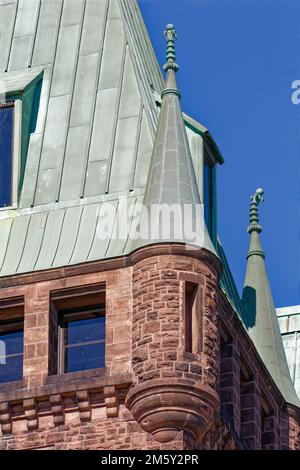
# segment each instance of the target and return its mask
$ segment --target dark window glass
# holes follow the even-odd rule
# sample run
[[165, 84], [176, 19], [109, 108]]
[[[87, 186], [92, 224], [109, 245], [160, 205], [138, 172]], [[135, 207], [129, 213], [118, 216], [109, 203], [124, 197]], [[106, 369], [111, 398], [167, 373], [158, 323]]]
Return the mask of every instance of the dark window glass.
[[205, 164], [204, 167], [204, 212], [206, 225], [213, 243], [216, 244], [217, 238], [217, 230], [216, 197], [216, 167], [210, 167]]
[[212, 185], [212, 168], [207, 166], [208, 165], [204, 165], [204, 211], [206, 226], [211, 236], [212, 232], [212, 204], [213, 206], [212, 193], [213, 190]]
[[13, 112], [14, 110], [13, 105], [2, 105], [0, 107], [0, 207], [6, 207], [12, 205], [12, 171], [13, 167], [12, 163], [13, 157]]
[[67, 342], [69, 346], [72, 345], [74, 346], [79, 343], [86, 342], [94, 341], [105, 340], [105, 317], [96, 317], [98, 318], [81, 319], [68, 322], [68, 326], [67, 330], [68, 334]]
[[202, 329], [199, 320], [199, 286], [196, 284], [190, 282], [186, 282], [185, 285], [185, 350], [192, 353], [197, 354], [201, 349], [201, 341]]
[[9, 331], [9, 326], [5, 328], [7, 331], [0, 332], [0, 383], [10, 382], [12, 381], [21, 380], [23, 376], [23, 356], [24, 334], [23, 329], [19, 324], [14, 326], [14, 331]]
[[81, 312], [68, 312], [61, 314], [62, 318], [61, 322], [62, 334], [62, 364], [61, 368], [63, 372], [73, 372], [77, 371], [97, 368], [101, 368], [105, 366], [105, 318], [102, 306], [91, 311]]
[[65, 372], [73, 372], [75, 371], [92, 369], [104, 367], [105, 365], [105, 343], [98, 342], [93, 344], [88, 344], [77, 346], [73, 346], [66, 348], [65, 363]]

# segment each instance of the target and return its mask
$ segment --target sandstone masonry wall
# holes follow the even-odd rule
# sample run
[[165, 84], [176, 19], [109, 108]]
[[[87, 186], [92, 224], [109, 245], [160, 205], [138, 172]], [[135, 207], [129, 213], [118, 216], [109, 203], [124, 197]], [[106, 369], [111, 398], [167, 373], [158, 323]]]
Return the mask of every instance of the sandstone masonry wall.
[[[300, 449], [300, 421], [299, 410], [285, 403], [281, 395], [264, 366], [235, 311], [217, 285], [218, 269], [207, 255], [181, 252], [179, 248], [169, 249], [162, 247], [153, 252], [122, 259], [14, 277], [0, 280], [0, 315], [7, 310], [7, 305], [14, 299], [24, 302], [24, 377], [21, 381], [0, 385], [0, 449], [190, 449]], [[96, 285], [102, 285], [106, 291], [106, 368], [60, 375], [54, 374], [55, 322], [52, 317], [50, 301], [53, 292], [89, 288]], [[186, 351], [186, 316], [185, 287], [189, 282], [198, 285], [197, 311], [199, 350], [195, 353]], [[140, 410], [160, 404], [164, 396], [165, 415], [155, 413], [160, 419], [147, 420]], [[184, 395], [193, 403], [195, 412], [190, 417]], [[174, 399], [179, 410], [177, 414], [170, 408], [170, 400]], [[188, 420], [183, 424], [182, 417], [185, 413]], [[195, 430], [198, 425], [201, 429], [198, 436]], [[139, 408], [138, 403], [147, 403]]]

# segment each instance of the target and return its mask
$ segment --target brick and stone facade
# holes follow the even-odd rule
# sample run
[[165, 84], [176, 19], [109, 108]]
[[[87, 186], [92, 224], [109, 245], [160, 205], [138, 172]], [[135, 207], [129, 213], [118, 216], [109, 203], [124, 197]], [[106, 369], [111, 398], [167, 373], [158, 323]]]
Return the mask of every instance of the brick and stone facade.
[[[0, 386], [0, 449], [288, 449], [300, 449], [300, 418], [299, 409], [286, 404], [257, 353], [239, 318], [218, 286], [221, 265], [215, 256], [205, 251], [184, 251], [181, 245], [159, 245], [139, 250], [128, 257], [1, 279], [0, 308], [2, 312], [16, 305], [24, 309], [24, 380]], [[52, 317], [51, 298], [59, 293], [70, 296], [77, 292], [89, 292], [98, 288], [106, 291], [106, 368], [66, 374], [52, 374], [51, 353], [55, 322]], [[186, 313], [185, 290], [187, 282], [198, 286], [197, 310], [199, 350], [197, 354], [186, 350]]]
[[[211, 426], [220, 408], [220, 400], [218, 392], [219, 363], [218, 348], [217, 279], [217, 271], [200, 259], [179, 255], [160, 254], [162, 256], [151, 256], [137, 261], [133, 268], [133, 308], [132, 331], [134, 385], [130, 391], [127, 403], [142, 428], [154, 434], [158, 441], [164, 442], [176, 437], [179, 429], [183, 428], [194, 442], [199, 440]], [[197, 305], [199, 316], [199, 326], [193, 334], [201, 336], [197, 353], [187, 352], [185, 346], [186, 335], [191, 333], [185, 331], [185, 281], [191, 281], [199, 287], [199, 301]], [[141, 257], [142, 252], [134, 256]], [[149, 247], [145, 252], [153, 250]]]
[[[257, 210], [263, 191], [259, 189], [251, 199], [250, 219], [251, 245], [243, 300], [239, 297], [217, 235], [216, 188], [216, 164], [225, 162], [208, 130], [182, 112], [175, 74], [178, 70], [175, 47], [176, 31], [171, 23], [166, 26], [166, 78], [164, 82], [136, 0], [69, 0], [20, 2], [0, 2], [1, 30], [0, 91], [11, 119], [7, 130], [1, 135], [0, 152], [7, 160], [0, 195], [0, 362], [9, 358], [0, 379], [0, 450], [32, 449], [110, 449], [114, 450], [153, 449], [203, 450], [208, 449], [300, 449], [300, 403], [289, 377], [258, 234], [261, 230]], [[92, 334], [85, 329], [73, 343], [67, 339], [72, 323], [82, 323], [89, 319]], [[255, 295], [256, 307], [252, 309], [252, 330], [243, 315]], [[6, 339], [15, 335], [18, 339], [16, 350], [6, 355]], [[69, 348], [79, 348], [73, 357], [73, 367], [68, 368]], [[239, 301], [236, 311], [231, 302], [233, 290]], [[93, 357], [86, 361], [90, 345]], [[268, 333], [264, 339], [260, 333], [262, 329]]]

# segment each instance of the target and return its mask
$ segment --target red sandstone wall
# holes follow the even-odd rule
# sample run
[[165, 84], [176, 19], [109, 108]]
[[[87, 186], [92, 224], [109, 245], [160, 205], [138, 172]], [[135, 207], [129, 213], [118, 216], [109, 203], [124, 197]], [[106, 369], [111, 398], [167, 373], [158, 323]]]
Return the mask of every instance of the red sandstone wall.
[[[172, 378], [180, 379], [185, 378], [196, 382], [200, 381], [208, 387], [217, 390], [219, 378], [219, 352], [218, 321], [216, 305], [217, 297], [217, 275], [199, 260], [187, 257], [169, 256], [151, 257], [137, 263], [133, 270], [133, 336], [132, 341], [133, 369], [138, 383], [157, 378], [167, 379]], [[197, 354], [185, 353], [184, 342], [185, 333], [184, 328], [184, 283], [188, 280], [200, 285], [201, 293], [201, 336], [202, 350]]]
[[131, 371], [131, 325], [132, 303], [131, 274], [131, 267], [97, 274], [81, 275], [69, 277], [67, 276], [61, 279], [34, 283], [23, 286], [17, 286], [0, 290], [0, 299], [24, 296], [25, 303], [24, 340], [25, 345], [24, 356], [24, 377], [28, 387], [41, 386], [48, 375], [49, 353], [48, 343], [49, 339], [49, 302], [51, 292], [61, 289], [86, 286], [93, 284], [104, 283], [106, 290], [106, 314], [107, 322], [106, 343], [106, 368], [110, 375]]
[[[115, 435], [111, 428], [118, 423], [118, 401], [122, 399], [118, 387], [128, 387], [131, 382], [131, 321], [132, 307], [131, 268], [127, 268], [85, 275], [66, 276], [56, 280], [43, 281], [19, 286], [3, 288], [0, 291], [0, 299], [24, 296], [25, 305], [24, 332], [24, 381], [8, 385], [0, 385], [0, 420], [2, 431], [2, 447], [19, 447], [23, 445], [36, 447], [36, 439], [45, 445], [50, 444], [49, 440], [57, 438], [61, 446], [62, 436], [67, 438], [67, 431], [78, 435], [76, 445], [78, 446], [87, 431], [81, 429], [85, 420], [98, 422], [97, 426], [101, 429], [105, 428], [107, 417], [116, 417], [112, 424], [107, 423], [109, 429], [107, 433], [109, 445], [111, 445], [110, 435]], [[89, 286], [97, 283], [104, 283], [107, 295], [106, 308], [107, 327], [106, 334], [106, 370], [99, 373], [99, 377], [85, 373], [66, 374], [63, 380], [56, 376], [48, 377], [50, 363], [49, 358], [49, 320], [50, 314], [49, 303], [51, 292], [61, 289]], [[47, 438], [47, 430], [57, 426], [66, 425], [49, 432], [52, 437]], [[35, 431], [41, 428], [45, 429], [40, 434]], [[124, 445], [125, 437], [119, 441]], [[73, 439], [64, 446], [69, 447]], [[103, 438], [97, 445], [102, 446]], [[122, 427], [127, 430], [127, 422]]]
[[119, 411], [119, 416], [115, 418], [107, 418], [105, 408], [100, 409], [97, 414], [97, 418], [92, 418], [92, 422], [81, 423], [77, 411], [77, 417], [75, 411], [72, 418], [68, 417], [69, 424], [53, 427], [48, 425], [36, 431], [28, 432], [15, 429], [14, 435], [7, 435], [0, 440], [0, 450], [40, 449], [55, 450], [136, 450], [144, 449], [147, 450], [154, 450], [158, 449], [163, 450], [179, 450], [184, 448], [184, 441], [182, 433], [170, 444], [160, 444], [155, 441], [151, 435], [142, 431], [123, 404]]
[[[86, 271], [86, 266], [3, 280], [0, 292], [0, 314], [6, 299], [23, 296], [25, 301], [25, 329], [24, 380], [17, 383], [0, 385], [0, 449], [36, 448], [69, 449], [175, 449], [191, 448], [218, 449], [243, 448], [244, 442], [251, 448], [299, 448], [300, 436], [299, 411], [287, 407], [264, 367], [235, 313], [223, 294], [219, 295], [217, 287], [217, 273], [202, 260], [187, 255], [159, 253], [146, 259], [138, 258], [110, 266], [98, 264]], [[98, 283], [105, 283], [107, 298], [106, 314], [107, 322], [106, 370], [50, 376], [51, 366], [49, 334], [53, 326], [50, 321], [49, 299], [52, 291], [92, 285]], [[142, 430], [125, 406], [128, 391], [156, 380], [167, 383], [176, 381], [184, 386], [207, 390], [206, 400], [215, 393], [221, 395], [228, 416], [221, 419], [215, 400], [205, 419], [210, 419], [206, 435], [195, 445], [186, 433], [179, 432], [170, 443], [159, 443], [148, 433]], [[184, 350], [184, 285], [186, 281], [198, 282], [201, 292], [201, 349], [197, 355], [186, 354]], [[244, 386], [242, 397], [239, 382], [241, 356], [253, 372], [254, 380]], [[260, 399], [263, 392], [274, 411], [274, 417], [266, 421], [263, 430], [260, 415]], [[232, 339], [223, 351], [221, 362], [219, 334], [225, 327]]]
[[[220, 329], [230, 335], [230, 339], [223, 350], [221, 362], [221, 390], [222, 402], [232, 418], [234, 428], [241, 439], [251, 449], [263, 449], [267, 450], [278, 449], [296, 449], [300, 442], [300, 413], [287, 407], [282, 397], [267, 371], [260, 361], [254, 346], [234, 311], [230, 306], [225, 296], [221, 294], [219, 307], [221, 315]], [[241, 361], [245, 363], [252, 375], [251, 380], [240, 387], [240, 367]], [[272, 415], [262, 422], [261, 413], [262, 396], [267, 400], [272, 410]], [[288, 417], [292, 413], [294, 417]]]
[[[133, 414], [144, 429], [155, 434], [156, 438], [163, 441], [171, 440], [176, 434], [176, 426], [183, 427], [191, 435], [191, 439], [196, 441], [213, 425], [220, 412], [220, 400], [217, 392], [219, 384], [219, 345], [217, 299], [217, 272], [199, 259], [189, 257], [164, 254], [160, 256], [151, 256], [136, 263], [133, 268], [133, 329], [132, 345], [134, 385], [127, 403]], [[197, 353], [186, 352], [185, 337], [188, 333], [185, 329], [185, 286], [187, 281], [192, 282], [198, 288], [198, 329], [191, 332], [199, 346]], [[173, 408], [176, 401], [176, 410]]]

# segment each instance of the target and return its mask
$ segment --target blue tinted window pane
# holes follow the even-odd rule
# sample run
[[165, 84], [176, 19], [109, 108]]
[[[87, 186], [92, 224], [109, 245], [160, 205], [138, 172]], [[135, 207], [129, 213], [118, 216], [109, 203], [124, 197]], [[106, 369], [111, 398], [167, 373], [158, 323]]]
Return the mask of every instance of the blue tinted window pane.
[[93, 318], [69, 322], [67, 324], [68, 329], [67, 334], [66, 344], [73, 344], [85, 342], [105, 339], [105, 316]]
[[2, 360], [0, 360], [0, 383], [12, 382], [13, 381], [22, 380], [23, 376], [23, 355], [20, 355], [16, 356], [12, 356], [7, 358], [6, 360], [6, 364], [2, 364]]
[[13, 107], [8, 107], [4, 108], [0, 108], [0, 207], [10, 206], [12, 202], [11, 198], [12, 188], [12, 166], [13, 144]]
[[98, 343], [81, 346], [70, 347], [66, 349], [65, 356], [65, 372], [72, 372], [91, 369], [97, 368], [101, 368], [105, 366], [105, 342], [100, 342], [102, 343]]
[[10, 382], [12, 381], [21, 380], [23, 376], [23, 340], [24, 338], [23, 331], [18, 331], [10, 333], [0, 335], [0, 383]]
[[13, 331], [15, 332], [0, 335], [0, 340], [5, 344], [6, 354], [9, 355], [23, 352], [23, 337], [24, 339], [23, 331]]

